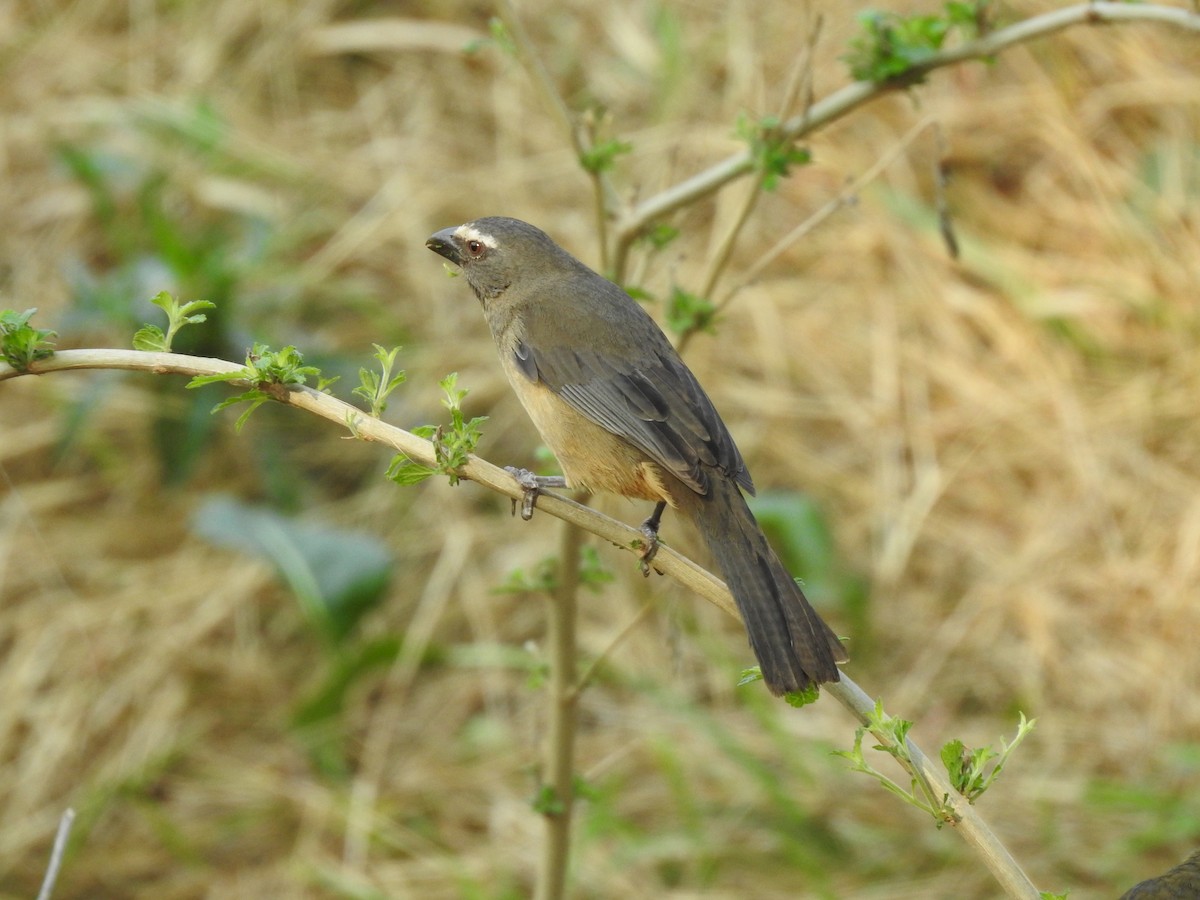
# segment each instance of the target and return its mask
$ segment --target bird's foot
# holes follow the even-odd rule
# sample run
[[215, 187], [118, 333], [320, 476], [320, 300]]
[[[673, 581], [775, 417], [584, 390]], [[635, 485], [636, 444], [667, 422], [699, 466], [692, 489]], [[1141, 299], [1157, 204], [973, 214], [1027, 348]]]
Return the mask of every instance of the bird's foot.
[[656, 506], [654, 511], [641, 525], [639, 529], [644, 538], [639, 553], [639, 566], [644, 577], [649, 577], [651, 564], [658, 551], [660, 543], [658, 537], [660, 522], [666, 503], [660, 501]]
[[[510, 466], [506, 466], [505, 471], [512, 475], [521, 487], [523, 491], [520, 510], [522, 519], [527, 521], [531, 519], [538, 495], [541, 490], [548, 488], [562, 488], [567, 487], [566, 479], [562, 476], [538, 476], [526, 469]], [[517, 510], [517, 500], [513, 499], [513, 515]]]

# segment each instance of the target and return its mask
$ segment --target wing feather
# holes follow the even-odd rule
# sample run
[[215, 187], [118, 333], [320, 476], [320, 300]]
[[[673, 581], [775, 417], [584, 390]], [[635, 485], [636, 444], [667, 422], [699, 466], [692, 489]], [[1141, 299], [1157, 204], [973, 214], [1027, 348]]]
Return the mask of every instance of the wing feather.
[[628, 440], [699, 494], [709, 494], [709, 470], [714, 468], [735, 479], [747, 492], [754, 493], [753, 483], [733, 439], [696, 378], [664, 339], [631, 368], [627, 361], [612, 362], [611, 356], [594, 349], [563, 346], [533, 349], [522, 341], [515, 350], [517, 366], [526, 376], [542, 382], [589, 419], [614, 434]]

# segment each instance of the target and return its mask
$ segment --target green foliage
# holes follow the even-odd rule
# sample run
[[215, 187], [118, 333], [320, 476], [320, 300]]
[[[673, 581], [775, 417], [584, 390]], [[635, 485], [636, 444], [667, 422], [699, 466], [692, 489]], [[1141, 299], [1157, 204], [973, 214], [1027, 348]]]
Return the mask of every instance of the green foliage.
[[[818, 686], [813, 684], [800, 691], [784, 693], [783, 700], [789, 705], [795, 708], [801, 708], [816, 702], [820, 695]], [[759, 666], [754, 666], [742, 670], [736, 686], [742, 686], [762, 681], [763, 677]]]
[[663, 249], [676, 239], [680, 233], [680, 228], [661, 222], [656, 222], [649, 227], [639, 236], [639, 240], [649, 244], [654, 251]]
[[439, 382], [444, 394], [443, 404], [451, 413], [451, 425], [422, 426], [412, 429], [413, 433], [433, 442], [436, 467], [431, 468], [415, 461], [403, 453], [394, 457], [385, 476], [401, 485], [415, 484], [438, 472], [447, 475], [452, 485], [457, 485], [460, 479], [457, 470], [466, 463], [482, 435], [481, 426], [488, 417], [477, 417], [467, 420], [462, 412], [461, 403], [470, 391], [457, 388], [457, 373], [451, 373]]
[[29, 324], [32, 317], [37, 312], [36, 308], [31, 308], [21, 313], [17, 313], [13, 310], [0, 310], [0, 356], [11, 366], [18, 371], [23, 372], [28, 370], [29, 365], [37, 360], [51, 356], [54, 351], [54, 340], [57, 336], [55, 331], [37, 328]]
[[[143, 159], [112, 154], [96, 147], [61, 145], [56, 149], [62, 166], [89, 192], [96, 226], [96, 262], [78, 262], [71, 270], [75, 316], [130, 327], [136, 312], [129, 302], [129, 296], [142, 296], [167, 283], [179, 294], [205, 297], [218, 304], [223, 314], [214, 318], [211, 328], [191, 339], [186, 351], [219, 356], [225, 350], [229, 317], [236, 311], [239, 286], [251, 266], [263, 262], [265, 223], [260, 219], [197, 208], [186, 190], [180, 188], [170, 171], [147, 165]], [[210, 107], [192, 117], [178, 116], [168, 123], [147, 122], [143, 125], [173, 146], [209, 158], [223, 132]]]
[[[273, 259], [281, 255], [274, 222], [258, 215], [227, 210], [201, 200], [191, 171], [242, 182], [252, 177], [267, 181], [281, 174], [273, 160], [248, 160], [245, 149], [228, 140], [231, 130], [214, 105], [202, 99], [136, 104], [116, 127], [115, 140], [106, 141], [99, 131], [94, 143], [64, 143], [52, 148], [62, 173], [86, 191], [92, 219], [86, 243], [79, 254], [63, 261], [72, 291], [72, 305], [63, 319], [73, 330], [108, 331], [116, 341], [158, 315], [144, 299], [166, 288], [177, 297], [202, 297], [216, 305], [204, 328], [184, 329], [171, 337], [172, 351], [229, 359], [246, 345], [234, 328], [256, 333], [278, 324], [270, 302], [254, 305], [265, 314], [262, 324], [238, 320], [248, 312], [241, 299], [251, 291], [262, 300], [279, 291], [279, 273], [292, 282], [297, 267], [285, 264], [272, 269]], [[208, 445], [216, 423], [208, 414], [216, 389], [197, 391], [183, 404], [165, 398], [176, 389], [165, 380], [143, 383], [155, 396], [146, 425], [152, 435], [164, 481], [175, 484], [186, 480]], [[78, 410], [78, 421], [68, 440], [82, 434], [103, 398]], [[159, 334], [152, 330], [138, 333], [139, 345], [155, 350]]]
[[[238, 396], [226, 399], [212, 409], [213, 413], [239, 403], [249, 403], [249, 407], [237, 420], [235, 428], [239, 432], [252, 413], [263, 403], [274, 398], [262, 386], [276, 385], [285, 386], [306, 384], [308, 376], [321, 376], [317, 368], [304, 365], [302, 356], [294, 346], [287, 346], [278, 351], [272, 350], [264, 343], [255, 343], [247, 356], [244, 368], [236, 371], [195, 377], [188, 383], [187, 388], [192, 389], [219, 382], [242, 381], [259, 386]], [[322, 379], [320, 383], [323, 388], [330, 382]]]
[[390, 579], [394, 563], [386, 545], [373, 535], [323, 524], [296, 521], [267, 508], [248, 505], [225, 497], [206, 500], [192, 522], [193, 531], [218, 546], [265, 559], [274, 566], [278, 575], [286, 583], [311, 622], [323, 636], [336, 643], [345, 640], [366, 613], [378, 606]]
[[1011, 745], [1001, 739], [999, 753], [990, 747], [968, 750], [961, 740], [955, 739], [943, 745], [940, 755], [949, 775], [951, 785], [971, 803], [984, 793], [1001, 772], [1010, 755], [1035, 726], [1036, 720], [1027, 720], [1021, 712], [1016, 735]]
[[1070, 891], [1065, 891], [1060, 893], [1051, 891], [1040, 891], [1039, 896], [1040, 900], [1067, 900]]
[[215, 304], [209, 301], [199, 300], [180, 305], [169, 292], [161, 291], [151, 299], [151, 303], [163, 310], [168, 316], [168, 327], [165, 334], [157, 325], [145, 324], [135, 334], [133, 340], [134, 349], [145, 351], [170, 352], [173, 339], [177, 332], [186, 325], [204, 323], [208, 318], [198, 310], [215, 308]]
[[783, 695], [785, 702], [789, 705], [795, 708], [801, 708], [816, 702], [819, 698], [819, 688], [817, 684], [812, 684], [802, 690], [794, 692], [788, 692]]
[[908, 83], [921, 83], [923, 74], [913, 72], [937, 53], [949, 35], [956, 31], [969, 38], [983, 30], [988, 0], [945, 3], [943, 15], [919, 15], [905, 16], [894, 12], [866, 11], [858, 16], [863, 33], [850, 41], [850, 51], [842, 57], [849, 67], [853, 77], [861, 81], [881, 82], [903, 79]]
[[735, 130], [736, 136], [748, 144], [755, 169], [759, 174], [762, 188], [767, 191], [773, 191], [787, 174], [792, 166], [806, 164], [811, 161], [811, 154], [807, 149], [796, 147], [794, 139], [785, 135], [782, 130], [782, 122], [778, 116], [770, 115], [754, 121], [743, 113], [738, 119]]
[[561, 815], [566, 809], [565, 803], [558, 795], [552, 785], [543, 784], [531, 801], [531, 806], [535, 812], [548, 816]]
[[585, 170], [594, 174], [612, 169], [618, 156], [630, 153], [633, 148], [633, 144], [613, 138], [595, 144], [584, 152], [580, 157], [580, 163]]
[[487, 34], [491, 36], [492, 45], [506, 56], [517, 57], [517, 42], [512, 40], [512, 36], [509, 32], [509, 26], [504, 24], [504, 20], [497, 15], [487, 20]]
[[694, 295], [675, 285], [666, 303], [665, 312], [666, 324], [675, 333], [681, 335], [697, 331], [713, 333], [717, 308], [706, 298]]
[[558, 573], [557, 558], [547, 557], [539, 561], [531, 572], [527, 573], [524, 569], [518, 568], [512, 569], [503, 583], [492, 590], [495, 594], [507, 594], [551, 593], [558, 585]]
[[597, 593], [603, 586], [613, 581], [615, 577], [610, 569], [603, 564], [596, 548], [591, 546], [586, 546], [581, 549], [581, 563], [579, 571], [579, 577], [581, 585]]
[[[869, 731], [882, 740], [872, 748], [892, 756], [911, 772], [919, 771], [908, 750], [907, 736], [913, 722], [893, 717], [884, 712], [881, 701], [877, 701], [867, 723], [856, 730], [854, 746], [850, 751], [836, 751], [835, 754], [850, 761], [852, 769], [873, 776], [890, 792], [933, 816], [938, 827], [959, 820], [947, 796], [936, 797], [929, 782], [923, 777], [913, 775], [910, 789], [905, 789], [877, 770], [868, 763], [862, 749], [863, 736]], [[972, 804], [999, 775], [1010, 755], [1036, 724], [1036, 720], [1028, 720], [1021, 714], [1016, 736], [1010, 745], [1001, 740], [1001, 750], [997, 752], [988, 747], [968, 752], [960, 740], [952, 740], [942, 747], [941, 757], [954, 788]]]
[[370, 412], [373, 417], [379, 418], [386, 409], [388, 396], [401, 384], [406, 380], [405, 370], [397, 370], [393, 373], [396, 357], [401, 347], [396, 347], [389, 351], [374, 343], [376, 360], [380, 363], [380, 371], [376, 372], [361, 367], [359, 371], [360, 385], [353, 389], [352, 393], [362, 398], [369, 404]]
[[877, 701], [873, 711], [868, 717], [867, 724], [856, 728], [854, 746], [848, 751], [835, 751], [834, 754], [851, 762], [851, 769], [872, 776], [887, 790], [907, 803], [930, 814], [939, 828], [948, 823], [955, 823], [958, 817], [945, 796], [937, 798], [926, 780], [913, 774], [910, 787], [906, 789], [870, 765], [863, 751], [862, 742], [868, 731], [879, 737], [882, 743], [873, 744], [873, 749], [889, 754], [911, 772], [917, 769], [908, 750], [907, 735], [914, 723], [884, 713], [881, 701]]
[[1195, 847], [1200, 830], [1200, 807], [1195, 803], [1196, 784], [1200, 782], [1200, 745], [1193, 742], [1160, 747], [1155, 768], [1141, 783], [1120, 779], [1098, 779], [1088, 785], [1084, 798], [1088, 814], [1096, 817], [1115, 818], [1123, 823], [1122, 830], [1130, 850], [1138, 857], [1144, 857], [1148, 852], [1171, 848], [1177, 853], [1187, 852], [1186, 848]]
[[[495, 593], [506, 594], [551, 593], [558, 585], [558, 560], [554, 557], [546, 557], [539, 561], [530, 574], [519, 568], [510, 571], [504, 583], [494, 589]], [[596, 593], [606, 584], [614, 580], [614, 575], [601, 561], [599, 554], [594, 547], [584, 546], [580, 553], [579, 584]]]

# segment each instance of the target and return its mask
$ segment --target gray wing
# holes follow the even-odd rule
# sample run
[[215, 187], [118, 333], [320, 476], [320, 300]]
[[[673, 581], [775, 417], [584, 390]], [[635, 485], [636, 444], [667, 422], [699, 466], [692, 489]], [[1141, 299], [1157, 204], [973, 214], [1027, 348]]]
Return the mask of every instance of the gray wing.
[[709, 494], [709, 469], [716, 468], [753, 494], [755, 489], [738, 449], [710, 399], [677, 354], [664, 340], [663, 347], [651, 349], [632, 366], [625, 362], [612, 363], [608, 356], [592, 349], [561, 346], [534, 350], [522, 341], [517, 344], [514, 357], [521, 371], [533, 381], [540, 381], [592, 421], [613, 434], [625, 438], [699, 494]]

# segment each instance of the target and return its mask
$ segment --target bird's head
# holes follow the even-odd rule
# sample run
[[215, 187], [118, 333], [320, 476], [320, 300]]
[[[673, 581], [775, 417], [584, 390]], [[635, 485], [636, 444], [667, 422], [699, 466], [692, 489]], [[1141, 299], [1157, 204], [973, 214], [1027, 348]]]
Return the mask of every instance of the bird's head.
[[485, 305], [501, 296], [513, 285], [522, 281], [530, 281], [579, 264], [539, 229], [523, 221], [506, 217], [485, 217], [460, 225], [440, 230], [427, 239], [426, 246], [460, 268], [477, 296]]

